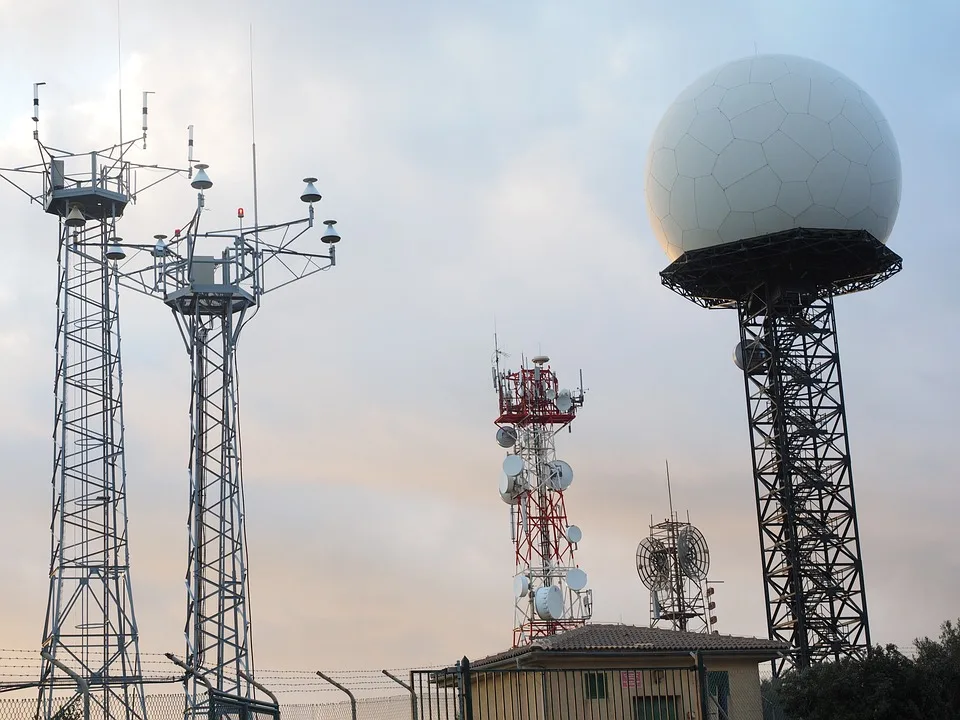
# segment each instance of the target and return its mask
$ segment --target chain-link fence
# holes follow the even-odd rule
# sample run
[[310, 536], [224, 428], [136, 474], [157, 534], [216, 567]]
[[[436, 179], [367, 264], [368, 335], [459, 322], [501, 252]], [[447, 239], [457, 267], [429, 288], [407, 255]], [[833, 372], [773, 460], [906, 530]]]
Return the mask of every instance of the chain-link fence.
[[[390, 696], [360, 698], [356, 700], [356, 720], [410, 720], [412, 707], [410, 695], [394, 695]], [[352, 707], [349, 701], [334, 702], [281, 704], [281, 717], [285, 720], [353, 720]], [[147, 695], [145, 699], [147, 720], [184, 720], [185, 697], [182, 693]], [[0, 720], [38, 720], [37, 698], [21, 697], [0, 699]], [[56, 703], [50, 720], [83, 720], [83, 703], [81, 697], [61, 697]], [[104, 720], [98, 717], [97, 707], [91, 707], [91, 720]]]

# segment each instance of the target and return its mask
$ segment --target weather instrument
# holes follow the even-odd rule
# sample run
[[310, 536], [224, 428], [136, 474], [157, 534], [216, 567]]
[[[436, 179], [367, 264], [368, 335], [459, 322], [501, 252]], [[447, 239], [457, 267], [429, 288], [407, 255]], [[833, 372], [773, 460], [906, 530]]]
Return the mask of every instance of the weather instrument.
[[660, 275], [664, 285], [703, 308], [736, 308], [740, 329], [734, 362], [742, 370], [747, 403], [769, 637], [789, 643], [793, 650], [774, 662], [774, 671], [867, 655], [870, 638], [834, 311], [834, 298], [874, 287], [901, 270], [902, 259], [885, 245], [898, 215], [901, 187], [900, 158], [890, 125], [869, 95], [841, 73], [816, 61], [791, 56], [753, 56], [715, 68], [688, 87], [667, 111], [651, 139], [646, 171], [646, 198], [653, 230], [671, 263]]
[[570, 425], [583, 403], [583, 391], [558, 390], [557, 379], [546, 356], [539, 355], [516, 371], [501, 370], [499, 360], [502, 354], [497, 347], [493, 371], [494, 385], [499, 401], [496, 441], [507, 453], [502, 463], [503, 474], [499, 488], [501, 499], [510, 506], [510, 525], [515, 558], [514, 597], [515, 604], [514, 647], [526, 645], [535, 639], [583, 625], [592, 614], [592, 590], [587, 588], [587, 573], [576, 565], [573, 551], [582, 538], [581, 530], [567, 521], [565, 494], [574, 479], [573, 470], [567, 462], [556, 458], [554, 435]]

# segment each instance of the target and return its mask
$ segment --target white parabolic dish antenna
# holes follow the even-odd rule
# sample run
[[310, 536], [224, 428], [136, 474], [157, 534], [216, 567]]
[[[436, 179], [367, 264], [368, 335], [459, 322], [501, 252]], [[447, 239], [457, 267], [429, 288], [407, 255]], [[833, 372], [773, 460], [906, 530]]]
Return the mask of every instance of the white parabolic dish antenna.
[[654, 233], [671, 261], [688, 251], [796, 228], [814, 228], [866, 230], [878, 240], [886, 243], [897, 217], [901, 191], [901, 170], [898, 148], [890, 126], [873, 99], [848, 78], [832, 68], [810, 59], [783, 55], [760, 55], [731, 62], [708, 72], [683, 91], [665, 113], [650, 142], [645, 177], [647, 208]]
[[499, 485], [499, 492], [502, 500], [506, 503], [512, 505], [518, 503], [518, 498], [516, 478], [512, 478], [502, 474]]
[[529, 578], [523, 574], [515, 576], [513, 583], [514, 594], [516, 599], [519, 599], [525, 596], [529, 590]]
[[569, 570], [566, 577], [567, 584], [570, 589], [576, 591], [582, 590], [586, 587], [588, 578], [586, 572], [579, 568], [574, 568]]
[[510, 448], [514, 446], [518, 437], [516, 429], [510, 426], [499, 427], [496, 434], [497, 443], [504, 448]]
[[524, 470], [524, 462], [521, 456], [517, 455], [507, 455], [503, 462], [502, 468], [505, 474], [509, 477], [515, 477], [520, 475]]
[[544, 620], [558, 620], [562, 618], [563, 612], [563, 594], [558, 586], [548, 586], [537, 589], [535, 596], [535, 609], [539, 617]]
[[582, 532], [580, 528], [576, 525], [572, 525], [567, 528], [566, 532], [566, 536], [568, 541], [575, 544], [578, 543], [582, 540]]
[[571, 486], [573, 478], [573, 472], [571, 466], [563, 460], [554, 460], [548, 464], [549, 471], [548, 484], [549, 488], [556, 491], [563, 491]]

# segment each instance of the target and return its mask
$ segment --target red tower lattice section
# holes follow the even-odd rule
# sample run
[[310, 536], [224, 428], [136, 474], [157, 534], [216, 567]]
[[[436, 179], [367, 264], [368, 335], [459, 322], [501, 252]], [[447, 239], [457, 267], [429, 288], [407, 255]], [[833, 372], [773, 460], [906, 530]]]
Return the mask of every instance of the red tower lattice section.
[[571, 424], [583, 402], [583, 388], [574, 392], [562, 390], [546, 356], [533, 357], [533, 367], [522, 366], [518, 371], [500, 371], [498, 352], [493, 381], [499, 398], [498, 443], [507, 450], [500, 490], [501, 498], [510, 506], [516, 570], [514, 581], [515, 608], [514, 647], [520, 647], [535, 639], [583, 625], [592, 613], [592, 591], [586, 589], [586, 574], [575, 564], [575, 549], [582, 536], [580, 530], [568, 522], [564, 496], [574, 477], [569, 464], [556, 458], [554, 436]]

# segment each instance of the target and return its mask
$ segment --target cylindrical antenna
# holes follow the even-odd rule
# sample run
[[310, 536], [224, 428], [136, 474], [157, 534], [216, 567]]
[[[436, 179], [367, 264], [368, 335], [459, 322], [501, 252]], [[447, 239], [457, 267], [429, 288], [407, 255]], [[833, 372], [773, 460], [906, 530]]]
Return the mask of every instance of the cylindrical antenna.
[[151, 91], [144, 91], [142, 94], [142, 135], [143, 149], [146, 149], [146, 144], [148, 125], [148, 95], [154, 93]]
[[514, 504], [509, 506], [510, 514], [510, 531], [511, 543], [516, 543], [516, 523], [515, 508]]
[[34, 96], [33, 97], [33, 114], [32, 119], [35, 123], [35, 127], [33, 135], [34, 139], [38, 140], [39, 104], [39, 87], [47, 83], [43, 82], [33, 83]]
[[194, 137], [193, 135], [194, 125], [188, 125], [188, 178], [192, 180], [194, 159]]

